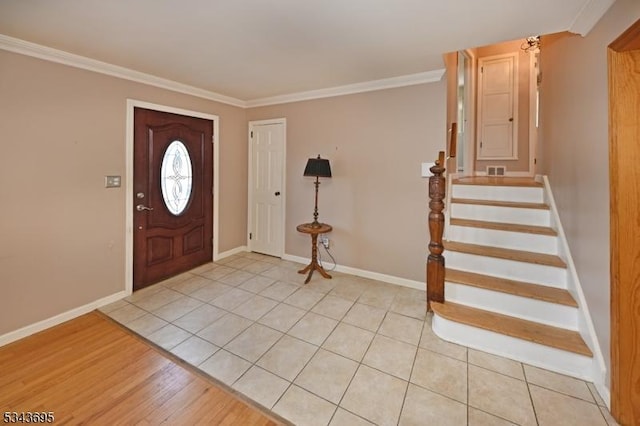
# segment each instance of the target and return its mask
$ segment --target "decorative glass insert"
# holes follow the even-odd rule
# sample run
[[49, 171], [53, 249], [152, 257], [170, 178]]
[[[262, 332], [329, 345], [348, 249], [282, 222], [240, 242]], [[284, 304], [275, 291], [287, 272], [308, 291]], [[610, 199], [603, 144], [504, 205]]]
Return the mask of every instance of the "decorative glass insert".
[[192, 173], [191, 160], [187, 148], [181, 141], [175, 140], [169, 146], [165, 152], [161, 165], [161, 188], [165, 204], [169, 211], [176, 216], [181, 214], [186, 208], [191, 195], [192, 187]]

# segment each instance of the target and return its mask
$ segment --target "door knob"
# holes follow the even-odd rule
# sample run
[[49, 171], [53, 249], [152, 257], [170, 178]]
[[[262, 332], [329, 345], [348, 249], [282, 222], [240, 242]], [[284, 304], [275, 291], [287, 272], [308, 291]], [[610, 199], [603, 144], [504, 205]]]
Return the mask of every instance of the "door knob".
[[275, 196], [280, 196], [281, 192], [280, 194], [280, 191], [276, 191], [275, 194]]
[[509, 117], [509, 122], [513, 122], [514, 120], [514, 119], [512, 116], [510, 119]]
[[151, 207], [148, 207], [141, 204], [140, 204], [136, 206], [136, 210], [140, 212], [145, 211], [145, 210], [150, 211], [155, 210]]

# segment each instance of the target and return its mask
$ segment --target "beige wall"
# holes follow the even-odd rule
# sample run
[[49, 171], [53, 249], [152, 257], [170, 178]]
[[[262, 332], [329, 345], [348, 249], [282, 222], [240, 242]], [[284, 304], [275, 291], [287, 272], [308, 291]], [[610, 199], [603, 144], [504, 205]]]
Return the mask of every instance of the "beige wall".
[[302, 177], [307, 158], [320, 154], [331, 161], [333, 178], [322, 180], [319, 195], [320, 220], [332, 224], [335, 230], [330, 234], [333, 252], [338, 264], [424, 282], [428, 238], [427, 231], [427, 180], [420, 177], [421, 162], [432, 163], [445, 145], [446, 115], [446, 82], [436, 83], [250, 109], [247, 119], [256, 120], [285, 117], [287, 121], [287, 192], [285, 253], [305, 257], [311, 256], [309, 236], [295, 232], [296, 224], [312, 221], [314, 188], [312, 179]]
[[309, 236], [297, 234], [294, 225], [311, 220], [313, 204], [313, 183], [301, 175], [307, 158], [319, 153], [331, 159], [335, 177], [323, 182], [320, 191], [320, 218], [334, 225], [333, 250], [339, 264], [423, 282], [427, 240], [427, 181], [420, 176], [420, 163], [433, 161], [445, 144], [445, 82], [247, 110], [0, 50], [0, 127], [3, 131], [0, 160], [3, 207], [0, 211], [0, 288], [4, 308], [0, 312], [0, 335], [10, 332], [124, 290], [125, 268], [125, 188], [104, 189], [105, 174], [125, 175], [126, 99], [133, 99], [217, 115], [220, 119], [220, 252], [233, 249], [246, 244], [247, 178], [247, 121], [275, 117], [288, 118], [286, 253], [309, 257]]
[[541, 173], [548, 174], [562, 221], [604, 356], [609, 370], [610, 364], [610, 331], [609, 218], [607, 46], [640, 17], [640, 2], [633, 0], [618, 0], [590, 33], [585, 38], [575, 35], [543, 38], [541, 53], [542, 81], [541, 92], [541, 137], [539, 161]]
[[525, 40], [523, 39], [477, 48], [476, 53], [477, 60], [485, 57], [510, 53], [518, 53], [518, 156], [518, 160], [487, 160], [475, 162], [476, 171], [481, 172], [485, 172], [488, 165], [505, 165], [508, 173], [513, 171], [525, 172], [529, 170], [529, 127], [530, 95], [530, 60], [529, 53], [523, 51], [519, 48]]
[[220, 116], [220, 250], [225, 251], [245, 244], [247, 154], [245, 110], [136, 83], [0, 50], [0, 197], [2, 204], [0, 211], [0, 335], [94, 301], [124, 289], [125, 267], [125, 188], [105, 189], [103, 179], [106, 174], [125, 175], [125, 146], [126, 102], [128, 98], [213, 114]]

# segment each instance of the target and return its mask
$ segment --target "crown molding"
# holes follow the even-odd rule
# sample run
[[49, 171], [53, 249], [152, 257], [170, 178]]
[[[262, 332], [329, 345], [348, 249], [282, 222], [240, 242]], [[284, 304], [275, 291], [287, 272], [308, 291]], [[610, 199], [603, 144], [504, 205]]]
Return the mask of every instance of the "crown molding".
[[295, 93], [251, 100], [246, 102], [247, 107], [256, 107], [311, 100], [366, 92], [429, 83], [440, 81], [445, 73], [445, 69], [439, 69], [430, 71], [389, 78], [323, 89]]
[[593, 28], [616, 0], [588, 0], [569, 28], [570, 32], [586, 36]]
[[0, 34], [0, 49], [21, 54], [103, 74], [153, 86], [164, 89], [239, 107], [246, 107], [245, 101], [181, 83], [123, 67], [92, 59], [60, 50]]
[[111, 76], [144, 84], [221, 103], [243, 108], [247, 108], [318, 99], [407, 86], [434, 82], [442, 80], [445, 70], [440, 69], [419, 73], [328, 88], [262, 98], [246, 101], [152, 75], [45, 46], [0, 34], [0, 49]]

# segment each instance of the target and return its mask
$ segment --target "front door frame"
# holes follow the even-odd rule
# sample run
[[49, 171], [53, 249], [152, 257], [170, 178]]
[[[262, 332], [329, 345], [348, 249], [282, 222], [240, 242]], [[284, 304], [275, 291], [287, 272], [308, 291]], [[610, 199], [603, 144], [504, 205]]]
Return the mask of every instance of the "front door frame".
[[134, 111], [136, 107], [211, 120], [213, 124], [213, 230], [213, 260], [217, 260], [219, 255], [218, 235], [219, 227], [219, 122], [219, 116], [207, 113], [183, 109], [131, 99], [127, 99], [126, 114], [126, 156], [124, 180], [125, 184], [125, 207], [126, 211], [125, 226], [125, 291], [128, 296], [133, 293], [133, 258], [134, 254], [133, 247], [133, 225], [134, 191], [133, 186], [134, 154]]
[[283, 164], [281, 180], [282, 179], [281, 201], [282, 205], [281, 212], [281, 249], [279, 255], [282, 258], [285, 252], [286, 222], [286, 174], [287, 166], [286, 162], [287, 142], [287, 133], [286, 118], [276, 118], [274, 119], [258, 120], [250, 121], [248, 128], [248, 182], [247, 231], [247, 246], [250, 251], [252, 245], [249, 233], [253, 228], [253, 203], [252, 184], [253, 162], [253, 153], [252, 134], [254, 127], [259, 125], [278, 124], [283, 125], [283, 156], [282, 160]]

